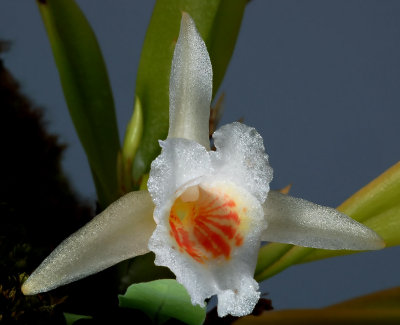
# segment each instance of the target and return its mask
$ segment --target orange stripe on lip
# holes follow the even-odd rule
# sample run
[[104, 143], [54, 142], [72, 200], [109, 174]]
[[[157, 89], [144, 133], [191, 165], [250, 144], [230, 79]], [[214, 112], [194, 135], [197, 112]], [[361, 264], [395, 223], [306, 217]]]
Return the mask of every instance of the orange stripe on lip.
[[197, 261], [201, 263], [203, 263], [203, 259], [201, 255], [196, 250], [193, 244], [190, 239], [189, 233], [184, 229], [180, 227], [178, 228], [176, 227], [176, 223], [173, 222], [173, 219], [176, 219], [176, 217], [172, 219], [170, 217], [170, 225], [172, 232], [172, 234], [181, 250], [186, 252], [187, 253]]

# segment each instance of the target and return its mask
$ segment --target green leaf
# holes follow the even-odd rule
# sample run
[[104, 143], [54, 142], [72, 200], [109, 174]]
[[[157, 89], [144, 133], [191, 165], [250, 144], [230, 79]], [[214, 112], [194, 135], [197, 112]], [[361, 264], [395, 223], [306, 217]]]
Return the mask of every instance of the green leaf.
[[159, 153], [160, 149], [158, 143], [158, 139], [165, 139], [168, 131], [169, 86], [170, 69], [175, 44], [178, 37], [182, 11], [188, 12], [192, 16], [201, 35], [205, 41], [210, 55], [214, 71], [213, 84], [213, 93], [215, 94], [222, 80], [231, 57], [240, 27], [241, 22], [247, 0], [216, 0], [212, 1], [194, 0], [174, 0], [166, 1], [158, 0], [155, 5], [144, 43], [137, 76], [136, 94], [141, 100], [143, 111], [143, 133], [142, 140], [135, 158], [133, 168], [133, 177], [137, 187], [140, 183], [142, 175], [148, 171], [151, 162]]
[[[400, 245], [400, 162], [398, 162], [348, 199], [342, 204], [337, 209], [369, 227], [378, 233], [383, 239], [388, 246]], [[270, 277], [282, 271], [293, 264], [308, 262], [325, 258], [348, 254], [357, 253], [358, 251], [339, 250], [338, 251], [308, 248], [284, 244], [271, 243], [264, 246], [260, 249], [255, 275], [256, 281], [261, 281]]]
[[103, 207], [115, 200], [118, 196], [118, 188], [116, 170], [117, 156], [119, 149], [119, 138], [112, 93], [104, 61], [95, 36], [88, 22], [74, 0], [43, 0], [37, 2], [46, 28], [59, 74], [63, 90], [71, 117], [87, 156], [93, 175], [96, 180], [96, 188]]
[[385, 324], [400, 324], [400, 287], [386, 290], [349, 300], [339, 304], [320, 309], [289, 310], [271, 311], [265, 312], [259, 316], [248, 316], [241, 318], [233, 324], [235, 325], [258, 324], [280, 325], [289, 324], [347, 324], [351, 325], [362, 324], [374, 324], [378, 325]]
[[92, 317], [91, 316], [81, 315], [69, 313], [64, 312], [65, 322], [66, 320], [66, 325], [70, 325], [74, 324], [77, 320], [84, 319], [92, 319]]
[[[400, 161], [357, 192], [338, 207], [339, 210], [376, 231], [384, 240], [387, 247], [400, 245]], [[355, 253], [351, 251], [343, 251], [313, 250], [302, 262], [306, 262], [330, 257]]]
[[277, 274], [284, 270], [288, 267], [299, 262], [302, 259], [312, 252], [313, 248], [308, 248], [302, 247], [286, 244], [274, 243], [270, 243], [260, 248], [257, 264], [255, 272], [255, 279], [260, 282]]
[[139, 309], [144, 312], [157, 324], [161, 324], [172, 317], [188, 324], [202, 324], [206, 314], [205, 309], [198, 306], [193, 306], [190, 300], [190, 297], [184, 287], [175, 280], [169, 279], [165, 279], [144, 283], [133, 284], [129, 287], [124, 295], [119, 295], [119, 307]]

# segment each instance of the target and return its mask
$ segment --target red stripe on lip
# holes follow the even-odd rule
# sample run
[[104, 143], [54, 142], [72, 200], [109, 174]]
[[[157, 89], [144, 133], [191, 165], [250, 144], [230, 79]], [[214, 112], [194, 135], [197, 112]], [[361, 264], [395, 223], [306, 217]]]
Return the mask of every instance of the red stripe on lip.
[[240, 218], [237, 212], [236, 203], [227, 195], [223, 193], [209, 191], [203, 189], [199, 186], [199, 195], [196, 201], [183, 201], [180, 196], [175, 201], [170, 211], [169, 222], [171, 230], [170, 233], [179, 247], [181, 252], [185, 252], [195, 260], [202, 263], [213, 258], [223, 257], [229, 259], [234, 248], [242, 245], [244, 240], [239, 228], [240, 222]]

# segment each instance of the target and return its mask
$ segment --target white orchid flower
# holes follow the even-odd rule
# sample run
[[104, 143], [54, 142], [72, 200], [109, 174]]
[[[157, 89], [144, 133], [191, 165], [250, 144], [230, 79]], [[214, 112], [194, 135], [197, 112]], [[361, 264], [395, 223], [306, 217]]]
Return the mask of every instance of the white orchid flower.
[[206, 47], [190, 16], [184, 13], [181, 24], [180, 34], [175, 48], [170, 79], [170, 126], [167, 140], [160, 142], [162, 152], [152, 164], [147, 191], [138, 191], [127, 194], [115, 202], [90, 222], [59, 245], [43, 262], [23, 285], [22, 289], [25, 294], [34, 294], [52, 289], [102, 270], [123, 260], [152, 251], [156, 254], [155, 264], [169, 267], [175, 274], [178, 282], [184, 285], [191, 297], [192, 303], [204, 305], [204, 300], [216, 294], [218, 298], [218, 315], [223, 316], [228, 314], [239, 316], [251, 313], [260, 296], [257, 283], [253, 277], [261, 241], [281, 242], [317, 248], [363, 250], [372, 250], [382, 248], [384, 244], [380, 237], [373, 231], [336, 210], [269, 190], [272, 173], [261, 137], [255, 129], [240, 123], [234, 123], [221, 127], [213, 136], [216, 151], [210, 151], [209, 132], [209, 116], [212, 91], [212, 67]]

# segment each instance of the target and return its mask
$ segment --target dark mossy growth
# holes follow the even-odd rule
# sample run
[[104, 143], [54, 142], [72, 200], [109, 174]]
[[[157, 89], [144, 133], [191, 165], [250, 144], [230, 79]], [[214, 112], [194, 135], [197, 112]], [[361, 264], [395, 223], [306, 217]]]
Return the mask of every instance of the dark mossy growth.
[[[90, 220], [92, 213], [88, 205], [82, 203], [73, 192], [61, 169], [61, 162], [64, 146], [58, 142], [57, 137], [46, 132], [41, 110], [34, 108], [28, 99], [20, 93], [19, 86], [0, 60], [0, 141], [2, 153], [0, 161], [0, 316], [0, 322], [14, 324], [55, 324], [63, 321], [62, 313], [55, 308], [64, 300], [64, 295], [57, 296], [45, 294], [25, 298], [20, 291], [20, 287], [24, 272], [31, 273], [59, 242], [86, 222]], [[7, 43], [0, 41], [2, 50], [7, 49]]]
[[27, 275], [25, 274], [18, 275], [8, 275], [7, 278], [1, 278], [0, 293], [0, 323], [5, 324], [64, 324], [64, 318], [60, 308], [66, 297], [56, 298], [49, 294], [43, 294], [35, 296], [25, 297], [19, 289], [21, 284], [26, 279]]
[[[128, 315], [131, 322], [148, 323], [148, 318], [140, 311], [118, 309], [118, 273], [116, 268], [112, 268], [44, 294], [25, 297], [20, 290], [21, 285], [26, 278], [59, 243], [91, 219], [94, 213], [90, 207], [79, 199], [73, 191], [61, 168], [62, 156], [65, 146], [59, 143], [57, 136], [49, 134], [43, 121], [43, 111], [35, 107], [21, 92], [18, 84], [4, 66], [3, 62], [0, 58], [0, 143], [2, 151], [0, 164], [0, 323], [9, 324], [65, 324], [63, 312], [94, 316], [91, 320], [82, 320], [75, 323], [108, 324], [124, 324], [124, 320]], [[10, 43], [0, 41], [0, 52], [8, 48]]]
[[[0, 136], [2, 155], [0, 162], [0, 176], [1, 182], [0, 191], [1, 231], [6, 231], [5, 235], [13, 241], [19, 239], [23, 241], [48, 247], [46, 254], [62, 239], [91, 218], [91, 210], [87, 205], [83, 205], [71, 189], [69, 184], [62, 171], [61, 164], [62, 153], [65, 147], [58, 142], [57, 137], [46, 132], [42, 118], [42, 111], [33, 107], [27, 98], [20, 94], [18, 85], [0, 61], [0, 105], [1, 109], [0, 130]], [[26, 261], [25, 265], [35, 267], [42, 257], [38, 260]], [[18, 266], [24, 266], [24, 261], [19, 261]]]

